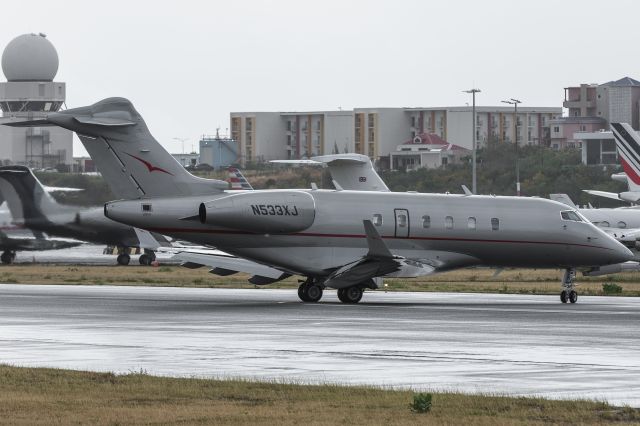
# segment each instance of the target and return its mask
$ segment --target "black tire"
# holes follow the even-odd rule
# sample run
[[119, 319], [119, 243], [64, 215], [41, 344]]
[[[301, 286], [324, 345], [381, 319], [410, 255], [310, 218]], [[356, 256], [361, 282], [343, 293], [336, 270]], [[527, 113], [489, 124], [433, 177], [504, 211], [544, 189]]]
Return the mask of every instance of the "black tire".
[[576, 291], [575, 290], [571, 290], [569, 293], [569, 300], [572, 304], [576, 303], [578, 299], [578, 295]]
[[4, 264], [11, 264], [15, 258], [15, 254], [7, 251], [4, 251], [0, 257], [0, 261]]
[[362, 298], [364, 289], [360, 287], [356, 286], [344, 288], [338, 290], [337, 294], [340, 301], [344, 303], [351, 304], [355, 304], [359, 302]]
[[323, 295], [323, 291], [322, 287], [313, 284], [311, 285], [306, 286], [306, 292], [305, 290], [306, 300], [308, 302], [315, 303], [319, 301], [322, 297]]
[[146, 254], [142, 254], [139, 258], [139, 263], [142, 265], [150, 265], [152, 261], [150, 257], [150, 256], [145, 253]]
[[117, 258], [117, 263], [120, 265], [125, 266], [129, 264], [130, 262], [130, 256], [127, 254], [119, 254]]
[[560, 295], [560, 299], [562, 303], [567, 303], [568, 298], [567, 293], [567, 291], [562, 291]]
[[306, 302], [307, 302], [306, 297], [307, 299], [306, 292], [306, 284], [304, 283], [298, 287], [298, 295], [301, 301]]

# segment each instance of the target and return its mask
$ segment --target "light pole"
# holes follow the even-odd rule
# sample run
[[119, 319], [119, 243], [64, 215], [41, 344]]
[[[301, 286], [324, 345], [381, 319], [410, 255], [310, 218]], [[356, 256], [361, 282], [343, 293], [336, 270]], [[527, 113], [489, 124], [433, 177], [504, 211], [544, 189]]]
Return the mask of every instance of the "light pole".
[[477, 176], [476, 178], [477, 170], [476, 151], [477, 147], [476, 136], [476, 127], [475, 94], [481, 92], [481, 89], [474, 88], [469, 90], [464, 91], [464, 93], [472, 93], [472, 157], [472, 193], [475, 194], [477, 193]]
[[518, 121], [517, 112], [518, 104], [522, 102], [517, 99], [512, 98], [509, 100], [504, 100], [500, 102], [509, 104], [514, 105], [514, 135], [516, 163], [516, 186], [517, 196], [521, 195], [520, 189], [519, 166], [518, 136], [517, 128], [518, 126]]
[[181, 162], [184, 168], [185, 165], [184, 162], [185, 161], [184, 154], [185, 154], [184, 149], [184, 143], [190, 138], [182, 138], [174, 137], [173, 140], [176, 140], [181, 142], [182, 146], [182, 160]]

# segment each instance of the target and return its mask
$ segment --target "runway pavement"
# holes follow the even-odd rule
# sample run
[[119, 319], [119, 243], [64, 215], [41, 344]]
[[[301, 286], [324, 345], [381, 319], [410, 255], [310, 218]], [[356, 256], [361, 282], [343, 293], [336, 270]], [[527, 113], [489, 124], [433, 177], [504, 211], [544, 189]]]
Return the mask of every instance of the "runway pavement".
[[46, 366], [103, 371], [127, 372], [143, 370], [157, 375], [223, 377], [234, 376], [302, 382], [329, 382], [498, 393], [517, 395], [541, 395], [552, 398], [595, 398], [640, 407], [640, 298], [581, 297], [577, 305], [562, 305], [556, 296], [423, 293], [366, 293], [360, 305], [339, 304], [333, 292], [327, 292], [320, 304], [300, 304], [294, 290], [257, 289], [253, 290], [163, 288], [101, 286], [56, 286], [0, 285], [0, 362], [28, 366]]

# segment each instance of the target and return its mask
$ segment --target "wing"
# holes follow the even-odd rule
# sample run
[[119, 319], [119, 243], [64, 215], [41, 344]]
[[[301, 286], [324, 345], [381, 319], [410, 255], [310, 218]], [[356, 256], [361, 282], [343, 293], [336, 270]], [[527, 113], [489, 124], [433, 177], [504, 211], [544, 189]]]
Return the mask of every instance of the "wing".
[[392, 255], [388, 248], [370, 220], [363, 220], [369, 250], [362, 259], [343, 266], [332, 272], [324, 281], [324, 285], [334, 288], [343, 288], [367, 282], [379, 277], [414, 277], [428, 275], [436, 272], [434, 267], [422, 262]]
[[214, 249], [200, 248], [190, 249], [182, 248], [177, 251], [173, 258], [181, 261], [183, 266], [190, 268], [197, 268], [205, 266], [212, 268], [210, 272], [217, 275], [226, 276], [241, 272], [252, 274], [252, 276], [249, 280], [252, 284], [261, 285], [269, 284], [287, 278], [291, 275], [280, 270], [248, 260], [234, 256], [224, 252]]

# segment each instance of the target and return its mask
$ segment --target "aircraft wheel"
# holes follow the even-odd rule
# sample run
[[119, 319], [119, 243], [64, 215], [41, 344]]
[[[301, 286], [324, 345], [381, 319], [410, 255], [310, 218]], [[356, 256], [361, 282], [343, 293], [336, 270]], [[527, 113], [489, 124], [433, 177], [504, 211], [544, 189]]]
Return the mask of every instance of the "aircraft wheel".
[[306, 284], [304, 283], [298, 287], [298, 295], [300, 299], [304, 302], [306, 302], [306, 294], [305, 290]]
[[356, 286], [351, 287], [338, 289], [337, 293], [338, 297], [341, 302], [351, 304], [355, 304], [359, 302], [362, 298], [364, 289], [360, 287]]
[[578, 295], [576, 291], [575, 290], [571, 290], [569, 293], [569, 300], [572, 304], [576, 303], [578, 299]]
[[560, 295], [560, 299], [562, 303], [567, 303], [568, 300], [567, 291], [562, 291]]
[[144, 253], [146, 254], [142, 254], [139, 258], [139, 263], [142, 265], [151, 265], [152, 261], [151, 257], [148, 254]]
[[117, 256], [117, 263], [124, 266], [128, 265], [130, 261], [130, 257], [128, 254], [124, 253]]
[[305, 302], [309, 302], [314, 303], [319, 301], [322, 297], [323, 293], [323, 288], [317, 285], [304, 283], [299, 286], [298, 291], [298, 295], [301, 300]]
[[14, 253], [10, 251], [4, 251], [0, 257], [0, 261], [4, 264], [12, 264], [15, 258], [15, 253]]
[[321, 299], [323, 294], [323, 290], [320, 286], [312, 284], [313, 285], [310, 285], [306, 286], [306, 297], [308, 302], [313, 302], [313, 303], [317, 302]]

